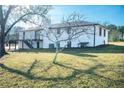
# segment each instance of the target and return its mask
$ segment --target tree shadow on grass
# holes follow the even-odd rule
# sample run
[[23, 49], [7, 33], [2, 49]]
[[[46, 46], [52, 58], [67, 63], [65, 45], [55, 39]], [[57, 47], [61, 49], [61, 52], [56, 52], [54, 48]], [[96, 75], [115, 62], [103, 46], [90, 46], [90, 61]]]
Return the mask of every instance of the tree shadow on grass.
[[[124, 84], [124, 81], [122, 80], [114, 80], [110, 78], [106, 77], [103, 76], [96, 73], [95, 70], [99, 68], [104, 68], [104, 65], [100, 64], [94, 66], [86, 70], [77, 69], [72, 67], [68, 66], [58, 63], [54, 63], [54, 66], [55, 65], [65, 68], [73, 70], [72, 74], [68, 76], [64, 77], [51, 77], [49, 78], [40, 76], [38, 77], [39, 76], [34, 76], [31, 72], [37, 63], [39, 61], [35, 60], [27, 71], [28, 72], [24, 72], [20, 70], [15, 69], [8, 67], [5, 65], [0, 63], [0, 67], [3, 69], [8, 71], [9, 72], [16, 74], [21, 75], [31, 80], [46, 80], [44, 81], [50, 80], [55, 81], [68, 80], [69, 81], [79, 77], [85, 74], [86, 74], [96, 77], [103, 78], [110, 81], [115, 82], [121, 82], [122, 83], [123, 82]], [[46, 70], [50, 69], [53, 65], [51, 67], [50, 65], [47, 69], [46, 67]], [[111, 86], [111, 82], [110, 85], [108, 86]]]
[[12, 68], [8, 67], [5, 65], [0, 63], [0, 67], [3, 69], [8, 71], [9, 72], [14, 73], [20, 75], [21, 75], [30, 79], [32, 79], [33, 74], [32, 76], [31, 71], [33, 69], [35, 64], [37, 63], [35, 62], [33, 62], [29, 69], [28, 68], [27, 72], [23, 72], [23, 71]]
[[[72, 49], [65, 48], [62, 53], [72, 54], [75, 53], [124, 53], [124, 46], [111, 44], [107, 44], [109, 45], [101, 45], [96, 47], [92, 47], [78, 48], [70, 48]], [[24, 52], [29, 53], [33, 52], [34, 53], [55, 53], [55, 49], [32, 49], [30, 50], [24, 49], [20, 50], [13, 51], [15, 52], [21, 52], [19, 53]]]
[[62, 52], [65, 54], [73, 55], [81, 57], [98, 57], [96, 55], [83, 53], [79, 52], [72, 52], [74, 53], [68, 52]]
[[[72, 55], [83, 57], [97, 57], [97, 56], [92, 54], [88, 54], [82, 51], [82, 50], [86, 50], [84, 49], [66, 49], [61, 52], [60, 53]], [[42, 50], [38, 49], [33, 49], [29, 50], [19, 50], [14, 52], [19, 52], [22, 53], [20, 52], [29, 53], [55, 53], [55, 50], [53, 49], [40, 49]], [[92, 51], [91, 50], [91, 52], [92, 52]]]

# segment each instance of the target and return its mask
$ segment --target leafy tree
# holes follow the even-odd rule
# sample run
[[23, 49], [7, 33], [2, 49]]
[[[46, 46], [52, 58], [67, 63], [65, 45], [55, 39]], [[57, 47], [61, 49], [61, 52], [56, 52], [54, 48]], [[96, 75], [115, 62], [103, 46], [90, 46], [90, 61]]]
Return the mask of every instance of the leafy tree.
[[110, 30], [108, 36], [109, 34], [109, 41], [117, 41], [119, 39], [119, 35], [118, 26], [117, 26], [113, 24], [108, 24], [110, 25], [105, 26]]
[[109, 31], [116, 30], [117, 30], [117, 26], [113, 24], [109, 24], [111, 25], [107, 25], [107, 28], [111, 30]]
[[106, 26], [110, 31], [109, 32], [109, 41], [119, 41], [120, 39], [124, 39], [124, 26], [119, 26], [111, 24], [110, 24]]
[[119, 25], [118, 30], [121, 34], [121, 39], [124, 39], [124, 26], [120, 26]]

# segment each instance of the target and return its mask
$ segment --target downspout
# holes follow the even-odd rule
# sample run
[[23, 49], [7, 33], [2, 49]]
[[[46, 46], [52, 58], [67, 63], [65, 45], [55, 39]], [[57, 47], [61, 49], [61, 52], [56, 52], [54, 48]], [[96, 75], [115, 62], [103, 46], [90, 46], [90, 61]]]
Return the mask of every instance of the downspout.
[[94, 29], [94, 36], [93, 34], [94, 38], [93, 41], [93, 45], [95, 48], [95, 43], [96, 33], [96, 29], [95, 25], [93, 25]]
[[109, 31], [107, 29], [107, 35], [106, 33], [107, 37], [107, 44], [109, 44]]

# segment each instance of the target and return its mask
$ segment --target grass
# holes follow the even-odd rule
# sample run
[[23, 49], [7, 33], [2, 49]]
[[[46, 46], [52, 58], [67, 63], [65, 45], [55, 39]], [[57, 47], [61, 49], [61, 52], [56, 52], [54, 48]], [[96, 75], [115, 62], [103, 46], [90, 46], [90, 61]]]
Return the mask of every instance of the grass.
[[43, 49], [35, 50], [24, 50], [12, 52], [9, 52], [9, 55], [4, 56], [0, 61], [0, 87], [51, 87], [72, 87], [105, 87], [124, 87], [124, 48], [123, 43], [115, 43], [112, 45], [102, 46], [95, 48], [75, 49], [66, 49], [61, 53], [58, 55], [57, 62], [56, 64], [53, 64], [52, 61], [55, 55], [54, 50], [41, 50]]

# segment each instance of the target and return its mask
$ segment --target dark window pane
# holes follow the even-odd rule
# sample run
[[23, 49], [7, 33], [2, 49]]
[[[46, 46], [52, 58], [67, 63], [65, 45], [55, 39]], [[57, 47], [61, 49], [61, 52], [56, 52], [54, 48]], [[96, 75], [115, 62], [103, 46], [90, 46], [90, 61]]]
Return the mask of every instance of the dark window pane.
[[57, 34], [60, 34], [60, 28], [57, 28]]
[[106, 30], [104, 28], [104, 38], [106, 35]]
[[67, 28], [67, 33], [70, 34], [71, 30], [71, 28]]
[[99, 28], [99, 36], [102, 36], [102, 28]]

